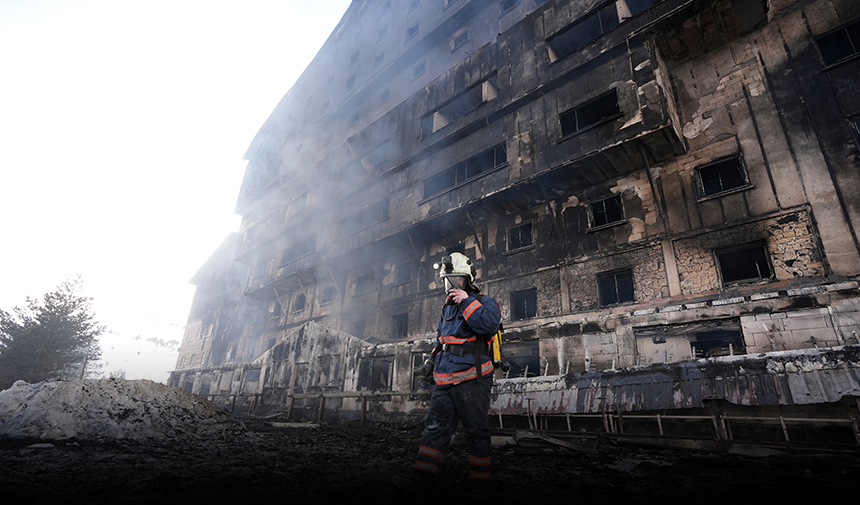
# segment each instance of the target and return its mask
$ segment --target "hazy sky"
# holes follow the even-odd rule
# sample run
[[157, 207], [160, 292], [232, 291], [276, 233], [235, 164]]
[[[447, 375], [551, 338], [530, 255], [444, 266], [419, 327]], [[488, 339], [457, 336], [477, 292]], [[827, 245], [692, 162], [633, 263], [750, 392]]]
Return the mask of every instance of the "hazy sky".
[[187, 282], [231, 231], [238, 231], [239, 219], [234, 210], [245, 163], [242, 158], [254, 135], [333, 30], [350, 0], [168, 0], [0, 0], [0, 215], [4, 232], [0, 241], [0, 310], [23, 304], [26, 296], [39, 297], [72, 275], [82, 274], [87, 295], [94, 297], [97, 317], [112, 330], [101, 339], [106, 372], [124, 369], [129, 379], [146, 378], [163, 382], [175, 364], [177, 352], [148, 343], [146, 339], [181, 340], [194, 288]]

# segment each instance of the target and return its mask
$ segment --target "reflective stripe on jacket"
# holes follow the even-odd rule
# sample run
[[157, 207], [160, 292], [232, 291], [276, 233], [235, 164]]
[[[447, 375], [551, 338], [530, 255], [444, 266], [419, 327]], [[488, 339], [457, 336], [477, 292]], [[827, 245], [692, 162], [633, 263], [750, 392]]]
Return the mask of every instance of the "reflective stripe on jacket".
[[[481, 296], [480, 301], [476, 297], [476, 291], [458, 305], [445, 305], [439, 322], [437, 344], [453, 344], [466, 346], [462, 355], [444, 351], [435, 356], [434, 378], [438, 387], [444, 387], [475, 379], [477, 375], [475, 364], [474, 346], [492, 339], [498, 330], [501, 316], [497, 302], [489, 296]], [[483, 377], [492, 373], [493, 369], [491, 358], [484, 350], [482, 354], [481, 372]]]

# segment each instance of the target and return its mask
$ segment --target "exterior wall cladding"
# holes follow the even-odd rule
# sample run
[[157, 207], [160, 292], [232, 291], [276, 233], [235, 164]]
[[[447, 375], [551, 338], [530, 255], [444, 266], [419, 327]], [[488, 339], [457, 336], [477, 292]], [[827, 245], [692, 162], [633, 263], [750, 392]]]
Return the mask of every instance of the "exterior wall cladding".
[[428, 397], [417, 395], [410, 370], [431, 350], [444, 293], [431, 265], [447, 253], [458, 249], [476, 261], [479, 287], [501, 303], [510, 373], [497, 372], [492, 414], [574, 413], [700, 408], [708, 397], [759, 407], [836, 403], [859, 396], [860, 268], [860, 161], [860, 39], [860, 3], [852, 0], [527, 0], [498, 2], [485, 0], [355, 1], [309, 67], [264, 124], [247, 152], [248, 165], [236, 210], [244, 217], [240, 236], [224, 244], [194, 279], [198, 290], [172, 382], [232, 409], [259, 413], [288, 409], [293, 417], [355, 417], [362, 408], [370, 418], [391, 419], [420, 415]]

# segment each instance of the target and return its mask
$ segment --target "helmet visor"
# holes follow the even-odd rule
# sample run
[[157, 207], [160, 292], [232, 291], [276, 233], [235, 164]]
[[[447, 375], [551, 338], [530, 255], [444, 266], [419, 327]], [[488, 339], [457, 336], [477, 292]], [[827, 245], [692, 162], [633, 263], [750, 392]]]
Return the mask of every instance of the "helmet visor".
[[447, 292], [453, 289], [464, 289], [465, 283], [466, 278], [462, 276], [448, 276], [444, 278], [445, 290]]

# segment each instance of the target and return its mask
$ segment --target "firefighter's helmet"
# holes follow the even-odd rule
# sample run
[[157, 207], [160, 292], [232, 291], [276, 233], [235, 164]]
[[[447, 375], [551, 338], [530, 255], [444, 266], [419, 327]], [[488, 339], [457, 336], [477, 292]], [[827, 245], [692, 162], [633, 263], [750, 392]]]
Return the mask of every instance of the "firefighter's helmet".
[[454, 252], [449, 255], [442, 258], [441, 263], [433, 265], [440, 271], [440, 278], [455, 277], [464, 277], [468, 279], [469, 283], [473, 283], [476, 275], [476, 270], [471, 260], [463, 254], [458, 252]]

